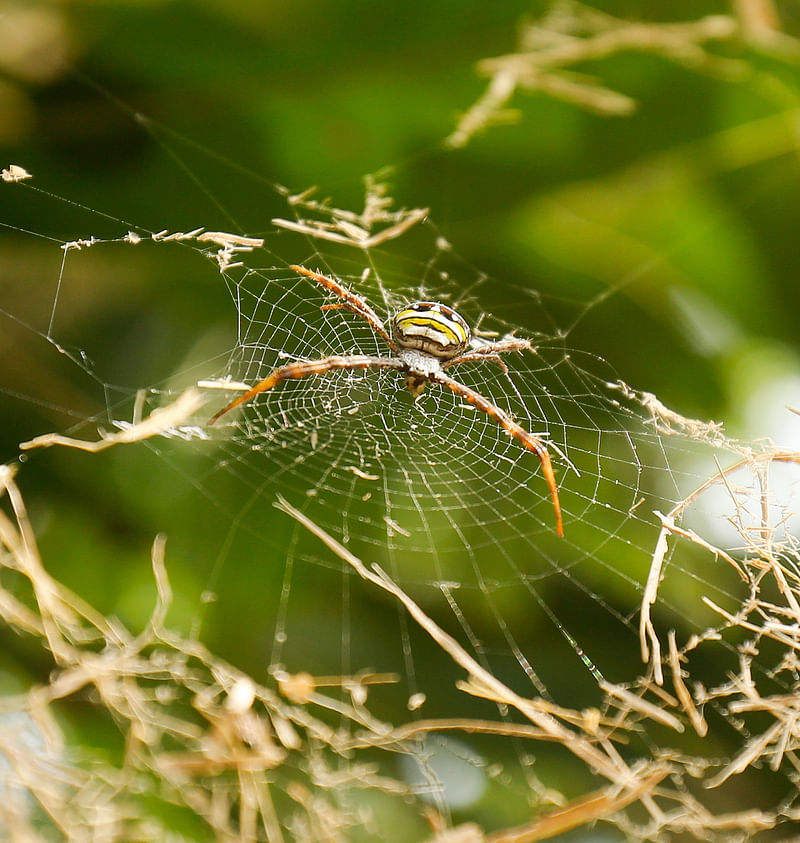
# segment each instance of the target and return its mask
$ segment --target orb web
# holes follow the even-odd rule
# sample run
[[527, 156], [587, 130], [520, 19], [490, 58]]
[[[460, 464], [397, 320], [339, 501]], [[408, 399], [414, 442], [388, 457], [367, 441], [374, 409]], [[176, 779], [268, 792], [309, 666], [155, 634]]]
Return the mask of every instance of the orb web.
[[[537, 649], [543, 635], [565, 647], [564, 658], [597, 677], [613, 671], [619, 653], [591, 653], [549, 607], [550, 593], [603, 623], [618, 625], [623, 636], [635, 643], [633, 622], [657, 529], [653, 509], [667, 511], [700, 479], [676, 470], [660, 436], [600, 359], [568, 349], [542, 299], [521, 287], [505, 289], [470, 270], [445, 242], [431, 234], [432, 254], [413, 276], [396, 270], [381, 251], [363, 250], [351, 257], [329, 252], [309, 235], [281, 244], [288, 258], [330, 275], [367, 300], [387, 323], [399, 306], [414, 299], [438, 299], [456, 308], [482, 337], [528, 336], [532, 350], [505, 355], [507, 373], [491, 360], [462, 364], [450, 370], [454, 377], [512, 414], [517, 422], [548, 444], [558, 479], [567, 536], [556, 537], [553, 510], [538, 460], [487, 416], [437, 384], [430, 384], [416, 400], [405, 390], [401, 372], [338, 370], [283, 383], [221, 419], [213, 438], [219, 450], [214, 471], [235, 476], [258, 497], [247, 517], [269, 510], [278, 492], [362, 558], [381, 565], [402, 585], [436, 605], [489, 664], [501, 641], [537, 694], [548, 694], [549, 679], [539, 675]], [[328, 309], [336, 299], [314, 282], [285, 267], [248, 269], [226, 277], [238, 324], [237, 345], [220, 375], [251, 386], [285, 363], [351, 354], [390, 356], [390, 350], [362, 319], [345, 309]], [[534, 332], [491, 311], [492, 293], [510, 309], [531, 314], [527, 323], [544, 327]], [[512, 594], [527, 594], [523, 617], [506, 619], [504, 605]], [[288, 630], [279, 624], [274, 630], [281, 659], [287, 655]], [[612, 578], [614, 599], [603, 596], [602, 579]], [[623, 565], [610, 564], [617, 548], [629, 560]], [[415, 671], [413, 659], [406, 659], [405, 672]]]

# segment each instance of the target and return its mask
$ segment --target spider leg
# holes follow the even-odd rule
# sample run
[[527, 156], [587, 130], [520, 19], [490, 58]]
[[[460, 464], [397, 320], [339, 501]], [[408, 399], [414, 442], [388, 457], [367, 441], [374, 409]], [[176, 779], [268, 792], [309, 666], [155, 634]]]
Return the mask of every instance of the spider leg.
[[302, 275], [310, 278], [341, 299], [342, 301], [334, 305], [324, 305], [323, 309], [347, 308], [365, 320], [375, 332], [383, 338], [393, 353], [397, 353], [397, 348], [395, 344], [380, 318], [364, 299], [348, 290], [336, 280], [298, 265], [290, 265], [290, 269]]
[[540, 462], [552, 501], [556, 519], [556, 532], [562, 538], [564, 534], [561, 509], [557, 485], [548, 450], [542, 440], [527, 431], [514, 421], [509, 414], [475, 391], [441, 372], [430, 374], [431, 380], [449, 389], [456, 395], [465, 399], [468, 403], [484, 412], [527, 449], [535, 453]]
[[508, 374], [508, 369], [503, 360], [496, 354], [485, 353], [479, 354], [474, 354], [468, 352], [442, 364], [442, 369], [446, 369], [453, 365], [468, 362], [473, 362], [483, 360], [489, 360], [496, 363], [500, 368], [504, 374]]
[[297, 361], [278, 368], [248, 391], [238, 397], [213, 416], [207, 424], [212, 425], [220, 418], [234, 408], [248, 402], [257, 395], [267, 391], [287, 380], [298, 379], [311, 375], [325, 374], [330, 371], [341, 369], [350, 370], [388, 368], [401, 370], [406, 367], [399, 359], [388, 357], [383, 358], [363, 355], [351, 355], [349, 356], [333, 356], [313, 361]]
[[522, 352], [531, 348], [531, 343], [529, 339], [510, 336], [504, 338], [495, 342], [487, 343], [482, 343], [470, 351], [479, 354], [493, 354], [514, 351]]
[[481, 344], [469, 350], [462, 354], [443, 363], [442, 368], [448, 368], [454, 365], [467, 362], [474, 362], [487, 359], [497, 363], [506, 375], [508, 369], [498, 355], [512, 351], [520, 352], [532, 348], [529, 340], [522, 338], [508, 337], [497, 342]]

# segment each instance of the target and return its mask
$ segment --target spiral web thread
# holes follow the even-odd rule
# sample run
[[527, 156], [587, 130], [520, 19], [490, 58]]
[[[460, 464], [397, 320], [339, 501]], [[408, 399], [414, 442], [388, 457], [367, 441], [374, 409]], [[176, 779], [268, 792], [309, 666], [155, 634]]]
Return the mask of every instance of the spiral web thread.
[[[255, 400], [210, 432], [205, 425], [213, 404], [193, 400], [148, 429], [118, 425], [173, 460], [161, 437], [179, 437], [207, 461], [192, 479], [206, 489], [233, 482], [245, 497], [231, 530], [252, 531], [270, 548], [270, 520], [291, 515], [297, 526], [288, 547], [280, 592], [264, 600], [273, 631], [269, 670], [284, 690], [302, 672], [304, 653], [293, 646], [298, 623], [292, 602], [301, 588], [321, 588], [339, 604], [338, 630], [319, 633], [338, 642], [339, 659], [329, 672], [362, 679], [344, 681], [353, 705], [352, 724], [367, 725], [361, 693], [375, 677], [397, 673], [412, 710], [422, 705], [431, 685], [429, 638], [470, 676], [460, 689], [490, 702], [497, 742], [459, 760], [488, 772], [494, 784], [541, 806], [553, 800], [548, 781], [533, 768], [526, 727], [611, 783], [592, 808], [576, 799], [562, 828], [614, 814], [617, 827], [635, 839], [682, 829], [747, 836], [795, 817], [794, 798], [770, 807], [755, 803], [719, 818], [688, 783], [693, 776], [716, 788], [763, 764], [793, 780], [795, 737], [793, 692], [797, 587], [796, 544], [788, 533], [764, 524], [749, 554], [732, 554], [686, 529], [681, 519], [702, 506], [704, 488], [726, 486], [745, 535], [773, 505], [760, 485], [772, 463], [796, 463], [796, 455], [748, 449], [725, 439], [717, 427], [678, 417], [647, 394], [628, 388], [596, 358], [568, 350], [544, 303], [530, 290], [516, 290], [512, 319], [489, 309], [499, 287], [465, 264], [419, 215], [405, 228], [398, 217], [385, 222], [392, 234], [356, 248], [350, 243], [364, 219], [294, 198], [294, 219], [275, 221], [282, 234], [263, 249], [241, 252], [224, 237], [198, 233], [153, 236], [209, 252], [208, 242], [221, 246], [217, 258], [238, 316], [238, 341], [215, 378], [199, 378], [203, 394], [231, 396], [237, 384], [252, 385], [284, 362], [342, 354], [388, 355], [379, 336], [347, 310], [324, 310], [331, 296], [287, 267], [295, 262], [337, 277], [387, 319], [402, 302], [437, 298], [457, 308], [480, 336], [502, 336], [514, 330], [532, 340], [534, 351], [506, 356], [507, 375], [490, 361], [456, 367], [452, 375], [511, 413], [518, 422], [548, 443], [560, 485], [566, 538], [556, 538], [549, 497], [536, 459], [487, 417], [433, 384], [414, 402], [395, 371], [335, 372], [285, 383]], [[682, 733], [706, 734], [708, 716], [720, 718], [741, 736], [739, 749], [728, 758], [706, 758], [683, 751]], [[362, 588], [353, 573], [397, 599], [383, 607], [392, 642], [384, 651], [364, 636], [359, 620], [375, 607], [375, 590]], [[445, 818], [450, 808], [425, 751], [395, 734], [391, 748], [416, 758], [428, 777], [428, 796]], [[430, 236], [429, 259], [421, 265], [400, 261], [401, 239], [413, 228]], [[198, 659], [231, 698], [242, 679], [201, 654]], [[664, 635], [650, 607], [686, 621], [694, 636]], [[706, 679], [681, 666], [709, 650], [722, 666]], [[589, 631], [594, 623], [615, 628], [613, 651], [594, 651]], [[274, 720], [288, 714], [260, 688], [256, 696]], [[221, 556], [208, 589], [225, 579], [234, 560]], [[286, 694], [300, 707], [314, 698], [295, 689]], [[36, 584], [37, 574], [24, 559], [15, 566]], [[633, 742], [622, 758], [611, 737]], [[187, 642], [169, 641], [176, 655], [192, 650]], [[741, 464], [735, 480], [716, 466]], [[69, 248], [58, 284], [69, 277]], [[749, 711], [769, 719], [748, 723]]]

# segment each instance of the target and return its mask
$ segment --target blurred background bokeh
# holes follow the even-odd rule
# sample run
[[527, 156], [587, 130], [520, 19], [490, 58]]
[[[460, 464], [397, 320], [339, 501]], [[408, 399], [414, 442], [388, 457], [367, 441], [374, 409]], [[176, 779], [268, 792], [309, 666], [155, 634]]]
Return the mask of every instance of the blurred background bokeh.
[[[21, 441], [105, 414], [111, 384], [121, 395], [168, 381], [172, 373], [230, 348], [236, 339], [235, 310], [215, 267], [189, 252], [123, 248], [69, 256], [62, 277], [60, 243], [82, 237], [121, 237], [128, 225], [153, 231], [207, 228], [263, 236], [273, 215], [286, 213], [278, 184], [298, 192], [315, 184], [340, 207], [360, 207], [364, 175], [388, 167], [392, 193], [400, 206], [428, 207], [438, 231], [480, 272], [540, 292], [556, 325], [570, 328], [569, 346], [603, 358], [620, 377], [689, 417], [723, 421], [729, 434], [798, 448], [800, 420], [784, 408], [800, 406], [800, 255], [798, 233], [800, 211], [800, 3], [608, 0], [600, 11], [632, 22], [695, 22], [709, 15], [731, 16], [736, 30], [680, 60], [654, 51], [623, 50], [569, 67], [575, 81], [601, 85], [632, 99], [636, 108], [613, 116], [540, 92], [515, 94], [516, 121], [490, 125], [457, 150], [443, 146], [461, 116], [487, 89], [475, 66], [484, 58], [515, 52], [521, 26], [553, 10], [546, 2], [274, 2], [201, 0], [45, 3], [0, 0], [0, 163], [21, 165], [34, 175], [32, 191], [12, 184], [0, 187], [0, 460], [15, 461]], [[194, 456], [172, 453], [169, 465], [143, 447], [97, 456], [53, 449], [29, 457], [20, 480], [52, 572], [93, 603], [136, 627], [147, 617], [154, 596], [147, 550], [156, 532], [169, 533], [174, 623], [187, 629], [203, 615], [205, 641], [219, 653], [258, 677], [272, 620], [263, 617], [259, 589], [280, 589], [281, 561], [263, 550], [255, 524], [245, 544], [251, 555], [235, 577], [227, 570], [217, 603], [207, 614], [201, 599], [241, 505], [233, 490], [213, 489], [218, 506], [207, 507]], [[0, 686], [25, 688], [43, 667], [21, 639], [1, 629]], [[332, 607], [328, 595], [300, 589], [291, 612], [308, 616], [311, 630]], [[307, 667], [320, 669], [334, 660], [342, 639], [320, 637]], [[384, 606], [371, 619], [376, 640], [396, 638], [397, 618], [384, 628]], [[429, 243], [407, 258], [422, 265], [431, 256]], [[487, 307], [513, 313], [514, 300], [494, 300]]]

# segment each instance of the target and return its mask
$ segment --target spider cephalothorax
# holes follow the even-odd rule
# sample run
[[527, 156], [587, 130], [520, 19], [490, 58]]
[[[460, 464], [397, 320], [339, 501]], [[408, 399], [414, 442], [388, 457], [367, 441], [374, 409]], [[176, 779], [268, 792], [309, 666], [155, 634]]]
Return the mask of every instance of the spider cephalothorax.
[[563, 537], [562, 517], [557, 486], [548, 451], [541, 439], [527, 431], [514, 421], [508, 413], [474, 390], [449, 377], [444, 371], [454, 365], [482, 360], [493, 360], [507, 373], [507, 369], [499, 354], [510, 351], [521, 351], [530, 348], [530, 341], [511, 336], [492, 342], [471, 345], [471, 332], [466, 322], [454, 309], [442, 303], [427, 301], [412, 302], [397, 312], [393, 318], [391, 335], [367, 301], [348, 290], [336, 280], [294, 264], [291, 269], [317, 282], [340, 299], [336, 304], [323, 305], [324, 309], [346, 308], [364, 319], [385, 342], [394, 356], [378, 357], [363, 355], [332, 356], [313, 361], [298, 361], [282, 366], [213, 416], [209, 423], [213, 424], [227, 412], [285, 381], [341, 369], [393, 369], [405, 374], [406, 386], [416, 398], [428, 383], [437, 383], [485, 413], [525, 447], [537, 455], [550, 493], [556, 517], [556, 532]]

